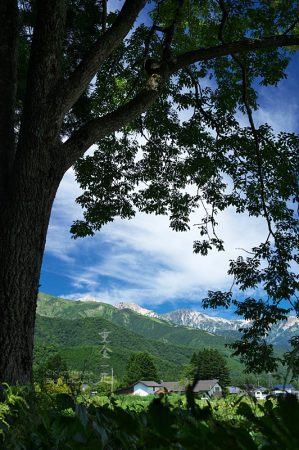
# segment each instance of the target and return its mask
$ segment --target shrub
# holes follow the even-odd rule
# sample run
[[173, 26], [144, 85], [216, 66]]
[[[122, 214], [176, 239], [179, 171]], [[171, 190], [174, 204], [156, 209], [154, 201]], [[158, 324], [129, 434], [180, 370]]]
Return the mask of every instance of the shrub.
[[102, 406], [77, 402], [69, 393], [58, 393], [52, 394], [26, 389], [20, 390], [6, 386], [0, 406], [0, 436], [5, 450], [80, 449], [78, 448], [114, 450], [163, 449], [167, 450], [182, 449], [196, 450], [200, 448], [210, 450], [230, 449], [239, 450], [279, 450], [283, 449], [292, 450], [299, 447], [298, 423], [299, 417], [299, 404], [297, 399], [290, 395], [273, 403], [270, 399], [262, 403], [253, 403], [253, 408], [249, 402], [240, 398], [229, 406], [235, 408], [235, 418], [220, 415], [220, 405], [225, 411], [225, 400], [212, 404], [207, 401], [205, 406], [199, 405], [192, 395], [188, 396], [186, 406], [182, 406], [182, 401], [170, 402], [171, 398], [163, 395], [153, 399], [148, 405], [141, 409], [119, 406], [116, 399], [112, 397]]

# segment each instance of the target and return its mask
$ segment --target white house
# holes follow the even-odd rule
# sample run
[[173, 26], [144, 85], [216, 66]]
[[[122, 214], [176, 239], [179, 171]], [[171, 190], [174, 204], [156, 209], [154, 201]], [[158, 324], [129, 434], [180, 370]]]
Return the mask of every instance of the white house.
[[269, 393], [269, 391], [265, 388], [264, 388], [259, 387], [253, 390], [252, 390], [250, 394], [258, 400], [264, 400], [268, 397]]
[[[163, 382], [159, 383], [151, 381], [140, 380], [133, 385], [133, 395], [147, 396], [148, 395], [168, 391], [166, 392], [171, 392], [182, 393], [186, 390], [185, 386], [180, 385], [179, 382]], [[194, 388], [193, 392], [208, 398], [216, 397], [222, 396], [222, 389], [219, 384], [217, 378], [212, 380], [199, 380], [196, 384]]]
[[133, 395], [137, 395], [144, 396], [151, 394], [153, 394], [158, 391], [163, 387], [162, 385], [157, 383], [154, 381], [147, 381], [141, 380], [134, 384]]

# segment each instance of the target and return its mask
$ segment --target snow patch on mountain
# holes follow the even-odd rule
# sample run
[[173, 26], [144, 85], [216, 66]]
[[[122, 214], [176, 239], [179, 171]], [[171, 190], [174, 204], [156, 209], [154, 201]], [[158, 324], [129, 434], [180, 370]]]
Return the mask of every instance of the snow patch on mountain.
[[149, 310], [138, 305], [133, 303], [120, 302], [114, 306], [119, 309], [129, 309], [139, 314], [150, 317], [159, 318], [159, 315], [153, 311]]
[[[227, 319], [219, 317], [210, 316], [198, 311], [190, 309], [179, 309], [162, 314], [158, 314], [150, 309], [143, 308], [136, 304], [132, 303], [121, 302], [114, 306], [119, 309], [129, 309], [139, 314], [149, 317], [165, 320], [176, 325], [189, 327], [204, 330], [204, 331], [220, 335], [229, 336], [227, 335], [236, 336], [240, 328], [250, 326], [250, 321], [237, 319]], [[288, 342], [291, 337], [299, 333], [299, 318], [292, 316], [288, 316], [286, 320], [273, 325], [268, 337], [268, 342], [278, 345], [289, 346]]]
[[197, 311], [189, 309], [178, 309], [180, 310], [171, 311], [167, 313], [162, 314], [161, 317], [165, 320], [167, 320], [180, 325], [196, 328], [211, 332], [216, 333], [222, 330], [225, 331], [238, 331], [238, 329], [246, 323], [246, 321], [233, 319], [231, 320], [218, 317], [213, 317]]

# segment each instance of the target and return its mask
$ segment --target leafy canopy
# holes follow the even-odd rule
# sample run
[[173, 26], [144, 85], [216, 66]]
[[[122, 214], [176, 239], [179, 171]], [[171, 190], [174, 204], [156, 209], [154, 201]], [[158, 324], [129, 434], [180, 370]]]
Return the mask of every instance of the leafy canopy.
[[[236, 312], [251, 322], [243, 331], [243, 338], [233, 346], [249, 368], [259, 371], [276, 369], [272, 346], [265, 340], [271, 325], [291, 312], [299, 316], [298, 275], [293, 271], [298, 259], [298, 215], [296, 211], [299, 197], [298, 177], [299, 169], [298, 149], [299, 139], [295, 133], [274, 133], [269, 124], [255, 125], [255, 113], [259, 105], [258, 91], [263, 87], [277, 84], [286, 74], [286, 67], [297, 47], [279, 47], [273, 37], [273, 46], [262, 47], [257, 51], [238, 52], [238, 42], [298, 33], [298, 4], [292, 0], [211, 0], [151, 0], [147, 5], [130, 34], [101, 66], [91, 86], [79, 99], [67, 115], [62, 131], [64, 136], [71, 136], [83, 124], [113, 111], [136, 97], [151, 74], [167, 73], [167, 67], [175, 66], [178, 55], [186, 54], [186, 65], [165, 80], [158, 98], [152, 108], [125, 126], [122, 130], [100, 140], [94, 155], [80, 159], [76, 165], [77, 180], [85, 192], [76, 200], [84, 209], [84, 220], [76, 221], [71, 228], [74, 238], [91, 235], [116, 217], [131, 218], [139, 211], [168, 215], [172, 229], [183, 232], [191, 229], [191, 213], [200, 210], [202, 218], [197, 225], [199, 238], [194, 242], [194, 252], [205, 255], [214, 248], [223, 252], [225, 244], [217, 232], [217, 214], [231, 206], [235, 211], [264, 219], [268, 230], [263, 241], [231, 261], [228, 271], [235, 287], [226, 292], [210, 292], [204, 302], [205, 307], [235, 306]], [[64, 64], [66, 77], [100, 34], [115, 21], [116, 13], [111, 11], [107, 16], [94, 13], [106, 3], [95, 0], [76, 0], [69, 2]], [[30, 40], [27, 31], [31, 25], [35, 2], [22, 2], [23, 33], [20, 44], [21, 76], [26, 70]], [[197, 50], [231, 44], [231, 51], [225, 56], [202, 56], [200, 62], [189, 63]], [[240, 289], [247, 299], [241, 302], [234, 297]], [[242, 126], [237, 118], [245, 115], [246, 126]], [[23, 95], [21, 81], [18, 97]]]

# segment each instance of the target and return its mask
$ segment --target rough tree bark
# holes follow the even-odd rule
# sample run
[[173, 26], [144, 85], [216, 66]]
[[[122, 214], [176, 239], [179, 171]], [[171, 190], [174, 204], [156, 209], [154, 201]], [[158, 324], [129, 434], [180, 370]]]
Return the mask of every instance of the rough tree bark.
[[4, 195], [5, 185], [7, 183], [12, 166], [15, 150], [14, 125], [14, 107], [16, 91], [17, 45], [17, 21], [18, 13], [16, 1], [10, 1], [6, 0], [0, 3], [0, 59], [1, 63], [0, 90], [0, 198]]
[[[14, 117], [16, 77], [13, 75], [14, 91], [5, 103], [4, 91], [0, 101], [6, 109], [6, 115], [10, 132], [3, 144], [1, 163], [2, 175], [1, 179], [2, 189], [0, 200], [0, 315], [1, 319], [0, 336], [1, 357], [0, 362], [0, 379], [12, 382], [29, 383], [31, 376], [34, 324], [38, 284], [48, 225], [52, 204], [63, 173], [60, 162], [54, 156], [59, 140], [59, 126], [61, 122], [61, 116], [54, 117], [45, 100], [60, 76], [60, 66], [62, 43], [64, 35], [65, 2], [39, 2], [37, 13], [37, 22], [31, 50], [26, 96], [17, 146], [15, 145], [14, 124]], [[15, 47], [6, 50], [16, 57], [17, 4], [8, 0], [3, 3], [0, 30], [6, 22], [6, 16], [10, 17], [8, 24], [14, 24], [15, 37], [7, 42]], [[1, 70], [1, 86], [9, 81], [9, 74]], [[10, 66], [16, 67], [14, 60]], [[1, 125], [6, 125], [4, 120]]]
[[230, 54], [274, 46], [299, 45], [299, 36], [282, 36], [222, 45], [183, 54], [170, 61], [161, 61], [160, 69], [150, 76], [145, 87], [135, 98], [110, 114], [87, 123], [63, 144], [60, 140], [62, 123], [64, 116], [85, 90], [101, 65], [122, 41], [133, 25], [138, 14], [147, 0], [126, 0], [117, 20], [99, 39], [68, 79], [62, 79], [60, 68], [63, 52], [64, 26], [67, 2], [63, 0], [37, 0], [37, 12], [29, 65], [26, 97], [19, 131], [14, 129], [18, 9], [16, 0], [1, 0], [0, 5], [0, 217], [0, 380], [12, 383], [28, 383], [31, 379], [33, 342], [36, 303], [40, 273], [51, 209], [59, 183], [67, 169], [97, 140], [121, 128], [150, 107], [158, 96], [160, 89], [167, 77], [179, 69], [194, 62]]
[[41, 266], [51, 210], [57, 189], [65, 172], [75, 162], [76, 157], [63, 151], [61, 140], [61, 126], [64, 115], [84, 91], [100, 65], [119, 44], [130, 29], [146, 0], [127, 0], [116, 22], [94, 46], [91, 51], [74, 72], [67, 83], [62, 79], [60, 68], [64, 35], [64, 27], [67, 1], [63, 0], [41, 0], [37, 2], [37, 11], [30, 57], [25, 101], [23, 107], [21, 123], [17, 140], [14, 128], [14, 123], [16, 83], [16, 68], [18, 13], [17, 0], [4, 0], [0, 7], [0, 60], [5, 63], [0, 67], [0, 321], [0, 381], [25, 384], [31, 382], [34, 331], [36, 304]]
[[51, 209], [60, 178], [49, 169], [37, 167], [40, 162], [37, 158], [34, 163], [18, 174], [20, 179], [14, 181], [9, 190], [6, 206], [1, 208], [0, 227], [1, 232], [0, 245], [0, 315], [1, 319], [0, 336], [1, 349], [0, 368], [1, 379], [14, 383], [29, 383], [31, 375], [33, 340], [35, 313], [40, 271]]

